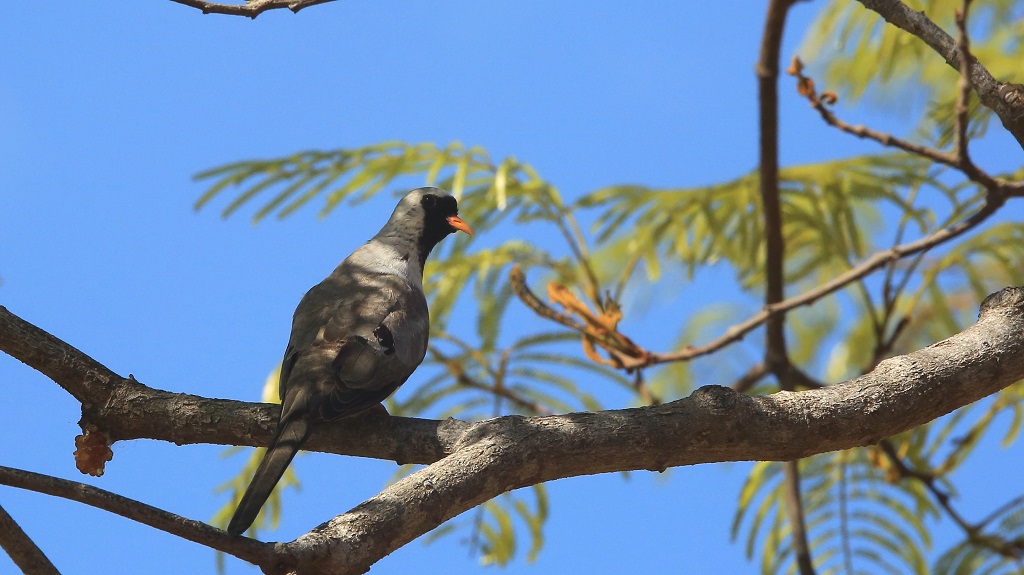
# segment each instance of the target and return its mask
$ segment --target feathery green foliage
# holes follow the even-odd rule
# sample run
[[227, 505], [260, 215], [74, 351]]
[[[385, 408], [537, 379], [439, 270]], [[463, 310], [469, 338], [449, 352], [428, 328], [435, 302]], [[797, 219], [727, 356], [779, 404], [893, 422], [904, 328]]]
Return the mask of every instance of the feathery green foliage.
[[[888, 482], [884, 470], [878, 469], [870, 449], [857, 449], [811, 457], [800, 461], [805, 517], [820, 573], [879, 573], [884, 572], [925, 574], [929, 571], [924, 555], [932, 541], [924, 521], [937, 517], [937, 509], [918, 483]], [[745, 549], [749, 557], [760, 551], [764, 574], [784, 573], [792, 569], [791, 526], [782, 506], [784, 486], [781, 463], [763, 462], [756, 465], [740, 495], [740, 500], [733, 524], [733, 537], [737, 539], [746, 525]]]

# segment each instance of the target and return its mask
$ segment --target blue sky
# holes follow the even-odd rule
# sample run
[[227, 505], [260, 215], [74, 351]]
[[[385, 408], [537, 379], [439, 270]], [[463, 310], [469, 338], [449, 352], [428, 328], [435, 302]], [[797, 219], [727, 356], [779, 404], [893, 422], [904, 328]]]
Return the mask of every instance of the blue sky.
[[[155, 387], [213, 397], [255, 399], [283, 349], [292, 311], [301, 295], [382, 224], [390, 209], [391, 197], [317, 219], [315, 207], [254, 227], [244, 216], [222, 221], [214, 209], [195, 213], [191, 206], [204, 188], [190, 177], [204, 169], [240, 159], [274, 157], [304, 149], [350, 147], [388, 140], [464, 142], [531, 163], [569, 198], [609, 184], [696, 185], [738, 176], [756, 165], [755, 61], [765, 7], [748, 1], [619, 3], [344, 1], [314, 7], [296, 15], [280, 10], [249, 19], [210, 15], [163, 0], [123, 2], [19, 3], [6, 7], [0, 25], [0, 304], [77, 347], [119, 373]], [[664, 475], [645, 473], [578, 478], [551, 484], [552, 508], [544, 550], [534, 566], [517, 561], [506, 573], [661, 571], [739, 573], [756, 572], [727, 534], [747, 463], [681, 468]], [[119, 444], [103, 478], [79, 476], [71, 456], [79, 405], [52, 382], [5, 356], [0, 358], [0, 375], [10, 404], [0, 424], [0, 463], [93, 484], [195, 519], [208, 520], [225, 501], [212, 490], [237, 472], [241, 458], [222, 459], [222, 446], [178, 446], [146, 441]], [[146, 573], [214, 572], [213, 551], [82, 505], [3, 488], [0, 501], [66, 574], [124, 572], [145, 566]], [[287, 541], [376, 493], [396, 469], [393, 463], [313, 454], [295, 463], [305, 488], [288, 496], [285, 520], [273, 538]], [[877, 148], [829, 130], [792, 91], [787, 77], [782, 85], [782, 162], [801, 163], [872, 151]], [[429, 545], [414, 542], [376, 564], [373, 573], [483, 572], [464, 544], [464, 532]], [[783, 54], [789, 59], [817, 5], [797, 4]], [[906, 117], [854, 111], [898, 132]], [[228, 574], [257, 573], [256, 569], [229, 559]], [[733, 288], [709, 284], [697, 290], [710, 297]], [[0, 556], [0, 574], [15, 569]]]

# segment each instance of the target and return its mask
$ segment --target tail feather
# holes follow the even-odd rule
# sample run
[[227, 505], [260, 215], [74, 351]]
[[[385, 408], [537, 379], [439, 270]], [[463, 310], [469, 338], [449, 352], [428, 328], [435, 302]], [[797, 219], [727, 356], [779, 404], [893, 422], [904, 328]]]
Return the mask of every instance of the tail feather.
[[239, 535], [249, 528], [297, 452], [310, 433], [311, 428], [307, 420], [301, 417], [281, 423], [272, 443], [266, 452], [240, 502], [227, 528], [227, 532], [233, 535]]

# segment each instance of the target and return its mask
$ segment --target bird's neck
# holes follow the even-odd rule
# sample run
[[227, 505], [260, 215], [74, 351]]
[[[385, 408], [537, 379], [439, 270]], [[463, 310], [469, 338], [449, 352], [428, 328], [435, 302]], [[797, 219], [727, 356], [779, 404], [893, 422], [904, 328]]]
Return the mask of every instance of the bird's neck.
[[415, 243], [400, 238], [384, 236], [376, 236], [351, 255], [353, 263], [375, 273], [401, 276], [413, 286], [422, 289], [423, 263]]

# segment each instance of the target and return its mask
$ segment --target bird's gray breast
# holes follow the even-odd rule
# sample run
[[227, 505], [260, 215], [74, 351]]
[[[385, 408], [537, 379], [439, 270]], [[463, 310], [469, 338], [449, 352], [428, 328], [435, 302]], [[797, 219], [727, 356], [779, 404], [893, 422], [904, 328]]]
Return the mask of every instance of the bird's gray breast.
[[[318, 387], [331, 385], [326, 381], [328, 373], [333, 371], [334, 384], [354, 389], [379, 389], [398, 386], [405, 381], [424, 358], [428, 343], [429, 316], [423, 292], [401, 276], [358, 266], [349, 258], [325, 280], [310, 290], [301, 301], [295, 313], [292, 332], [282, 372], [281, 391], [283, 398], [292, 377], [315, 378], [320, 380]], [[290, 373], [289, 354], [293, 365], [301, 368], [295, 373]]]

